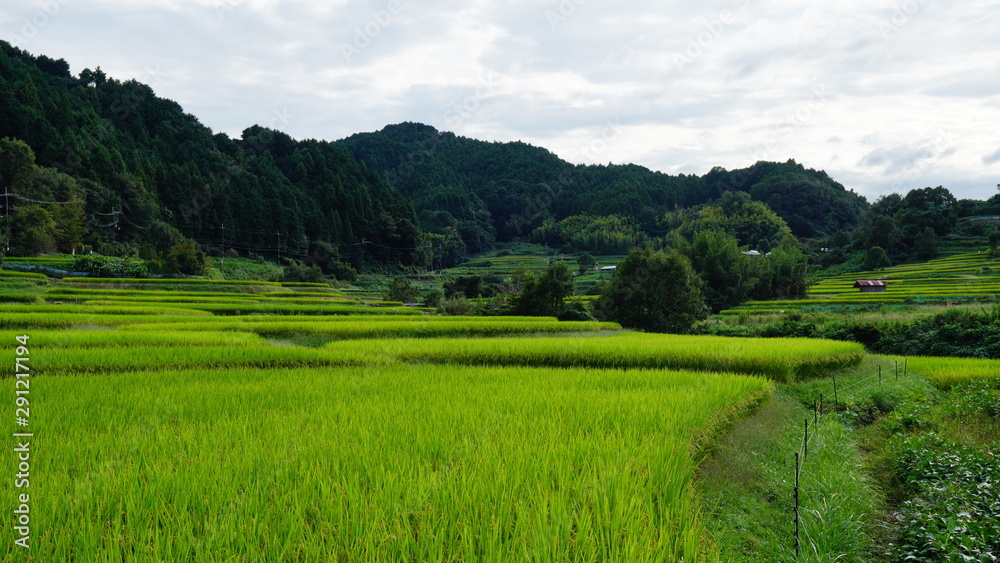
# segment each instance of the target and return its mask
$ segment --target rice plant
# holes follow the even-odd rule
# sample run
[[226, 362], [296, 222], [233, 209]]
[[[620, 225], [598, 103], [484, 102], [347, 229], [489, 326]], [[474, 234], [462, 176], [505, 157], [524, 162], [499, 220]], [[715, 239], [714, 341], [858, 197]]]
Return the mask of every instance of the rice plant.
[[[710, 435], [770, 394], [771, 384], [761, 378], [669, 371], [393, 366], [309, 369], [213, 369], [119, 374], [112, 377], [48, 377], [33, 385], [33, 431], [44, 438], [44, 454], [32, 459], [39, 489], [32, 488], [33, 557], [39, 561], [104, 560], [208, 561], [228, 560], [499, 561], [700, 561], [714, 559], [692, 487], [699, 436]], [[13, 479], [0, 480], [0, 499], [9, 514], [14, 497]], [[12, 541], [0, 547], [3, 560], [16, 557]]]
[[388, 342], [368, 341], [353, 343], [330, 343], [328, 349], [417, 362], [481, 365], [516, 365], [546, 367], [657, 368], [734, 372], [767, 376], [780, 381], [787, 381], [857, 364], [865, 357], [864, 348], [857, 343], [808, 339], [764, 339], [624, 333], [619, 335], [597, 338], [570, 338], [562, 337], [473, 339], [469, 338], [440, 338], [426, 341], [398, 340]]

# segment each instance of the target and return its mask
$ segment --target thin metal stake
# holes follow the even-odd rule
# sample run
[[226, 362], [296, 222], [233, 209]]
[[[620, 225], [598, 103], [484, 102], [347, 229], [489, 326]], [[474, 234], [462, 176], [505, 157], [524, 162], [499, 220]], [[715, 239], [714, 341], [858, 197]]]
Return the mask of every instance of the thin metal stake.
[[800, 464], [799, 453], [795, 452], [795, 477], [794, 500], [794, 526], [795, 548], [797, 557], [801, 554], [801, 550], [799, 526], [799, 480]]
[[806, 417], [804, 427], [804, 453], [803, 457], [805, 460], [808, 456], [809, 427], [809, 421]]

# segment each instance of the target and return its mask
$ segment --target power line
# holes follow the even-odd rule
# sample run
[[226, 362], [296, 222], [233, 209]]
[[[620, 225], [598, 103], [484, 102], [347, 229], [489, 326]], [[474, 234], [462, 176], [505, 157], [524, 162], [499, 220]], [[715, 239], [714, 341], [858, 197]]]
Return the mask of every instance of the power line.
[[83, 203], [79, 200], [75, 201], [67, 201], [63, 202], [55, 201], [48, 201], [38, 200], [26, 197], [19, 194], [4, 191], [6, 192], [0, 195], [0, 196], [7, 197], [14, 197], [26, 201], [34, 203], [43, 204], [51, 204], [64, 205], [76, 203]]
[[418, 250], [428, 248], [433, 248], [433, 244], [424, 245], [416, 247], [392, 247], [375, 243], [364, 238], [362, 242], [356, 243], [351, 244], [351, 246], [368, 245], [374, 246], [390, 250]]
[[148, 230], [152, 227], [143, 227], [135, 224], [130, 221], [126, 216], [122, 215], [121, 218], [124, 222], [135, 228], [136, 228], [144, 230]]

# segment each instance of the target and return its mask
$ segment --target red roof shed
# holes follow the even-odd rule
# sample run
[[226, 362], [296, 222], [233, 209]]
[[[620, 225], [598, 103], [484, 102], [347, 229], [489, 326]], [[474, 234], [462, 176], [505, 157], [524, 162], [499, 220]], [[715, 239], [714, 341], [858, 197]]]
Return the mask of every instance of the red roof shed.
[[885, 292], [888, 284], [888, 282], [884, 280], [857, 280], [853, 287], [856, 288], [860, 288], [861, 292]]

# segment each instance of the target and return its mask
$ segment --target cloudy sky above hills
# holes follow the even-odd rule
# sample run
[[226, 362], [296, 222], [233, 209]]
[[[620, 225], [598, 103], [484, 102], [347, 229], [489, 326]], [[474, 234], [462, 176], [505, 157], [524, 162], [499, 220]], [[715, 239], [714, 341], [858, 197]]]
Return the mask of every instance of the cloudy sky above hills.
[[531, 142], [576, 163], [634, 162], [663, 172], [704, 174], [714, 166], [739, 169], [759, 160], [794, 160], [821, 170], [872, 200], [886, 193], [942, 184], [961, 198], [985, 199], [997, 193], [1000, 173], [1000, 0], [845, 0], [821, 3], [803, 0], [630, 1], [572, 0], [374, 0], [370, 1], [178, 0], [6, 0], [0, 10], [0, 37], [32, 53], [67, 59], [74, 73], [99, 66], [112, 78], [145, 81], [161, 96], [174, 100], [212, 129], [234, 136], [256, 122], [301, 138], [334, 139], [404, 121], [417, 121], [476, 139]]

